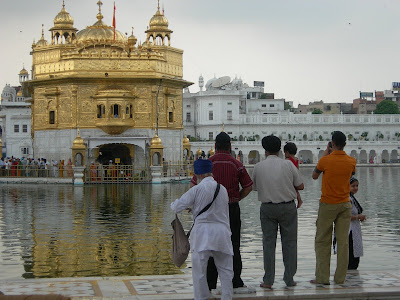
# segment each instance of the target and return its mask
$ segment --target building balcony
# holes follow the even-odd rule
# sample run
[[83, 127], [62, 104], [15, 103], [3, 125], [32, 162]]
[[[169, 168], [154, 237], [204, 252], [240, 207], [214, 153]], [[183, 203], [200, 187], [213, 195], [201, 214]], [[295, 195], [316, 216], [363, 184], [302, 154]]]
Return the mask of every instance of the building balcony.
[[97, 127], [101, 129], [105, 132], [111, 135], [115, 135], [120, 134], [127, 130], [128, 129], [133, 127], [134, 126], [134, 122], [132, 118], [126, 119], [121, 118], [115, 117], [117, 118], [98, 118], [95, 123], [96, 127]]

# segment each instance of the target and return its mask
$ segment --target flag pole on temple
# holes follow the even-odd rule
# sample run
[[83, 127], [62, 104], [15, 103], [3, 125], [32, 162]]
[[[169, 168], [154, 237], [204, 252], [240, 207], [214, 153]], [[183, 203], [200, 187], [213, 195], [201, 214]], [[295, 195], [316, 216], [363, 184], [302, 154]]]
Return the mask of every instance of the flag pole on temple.
[[115, 0], [114, 2], [113, 17], [113, 25], [112, 23], [114, 32], [114, 37], [113, 37], [115, 41], [115, 33], [116, 27], [115, 12], [116, 8], [115, 4]]

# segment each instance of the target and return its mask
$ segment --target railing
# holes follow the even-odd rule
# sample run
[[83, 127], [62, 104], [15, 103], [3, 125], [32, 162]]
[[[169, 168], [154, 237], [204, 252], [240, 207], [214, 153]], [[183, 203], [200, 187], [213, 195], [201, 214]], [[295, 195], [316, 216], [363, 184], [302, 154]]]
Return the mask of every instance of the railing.
[[187, 161], [186, 163], [174, 162], [164, 162], [162, 169], [162, 176], [165, 177], [169, 177], [178, 180], [186, 179], [187, 178], [191, 178], [193, 175], [193, 161]]
[[5, 166], [0, 169], [0, 177], [13, 177], [17, 178], [26, 177], [39, 178], [37, 177], [56, 178], [73, 178], [73, 173], [72, 166], [59, 166], [53, 167], [55, 166], [50, 166], [46, 169], [47, 168], [39, 166], [23, 165], [17, 165], [15, 166]]
[[151, 174], [149, 168], [138, 168], [132, 165], [96, 165], [92, 164], [92, 165], [86, 167], [85, 172], [85, 183], [140, 183], [151, 182]]

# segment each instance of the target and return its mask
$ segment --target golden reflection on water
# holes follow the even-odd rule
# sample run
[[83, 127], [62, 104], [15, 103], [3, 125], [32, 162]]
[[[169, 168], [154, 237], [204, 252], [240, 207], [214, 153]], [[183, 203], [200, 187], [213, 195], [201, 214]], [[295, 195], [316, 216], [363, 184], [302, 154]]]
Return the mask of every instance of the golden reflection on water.
[[26, 219], [30, 224], [30, 230], [23, 233], [21, 247], [25, 249], [24, 260], [25, 278], [48, 277], [99, 276], [174, 274], [181, 272], [172, 262], [170, 256], [172, 229], [168, 226], [173, 217], [169, 207], [171, 201], [187, 190], [188, 184], [174, 185], [99, 185], [79, 187], [65, 186], [44, 186], [18, 186], [18, 189], [10, 187], [8, 191], [18, 211], [27, 211]]

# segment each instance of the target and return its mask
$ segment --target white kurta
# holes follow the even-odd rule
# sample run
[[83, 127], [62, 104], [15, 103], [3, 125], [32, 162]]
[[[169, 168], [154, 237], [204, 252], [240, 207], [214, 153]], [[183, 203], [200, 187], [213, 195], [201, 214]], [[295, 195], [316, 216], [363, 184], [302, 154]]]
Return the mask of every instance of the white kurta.
[[218, 195], [208, 210], [198, 216], [199, 212], [213, 200], [214, 194], [218, 183], [211, 176], [205, 178], [197, 185], [193, 187], [178, 199], [171, 203], [171, 209], [177, 213], [187, 208], [191, 208], [195, 219], [193, 228], [190, 237], [190, 246], [192, 253], [192, 271], [194, 295], [194, 300], [201, 300], [208, 299], [210, 294], [209, 292], [206, 273], [209, 257], [213, 257], [220, 277], [222, 291], [221, 298], [223, 300], [232, 299], [233, 287], [232, 283], [233, 273], [233, 252], [229, 219], [229, 207], [228, 205], [229, 199], [227, 191], [221, 184]]
[[[360, 222], [357, 218], [356, 220], [352, 220], [350, 224], [349, 233], [352, 232], [353, 246], [353, 253], [354, 257], [359, 257], [363, 256], [363, 246], [362, 239], [361, 226]], [[357, 207], [355, 205], [352, 196], [350, 196], [350, 200], [352, 204], [352, 208], [351, 211], [352, 215], [357, 215], [358, 213]]]
[[229, 199], [227, 191], [221, 184], [219, 193], [214, 202], [208, 210], [197, 217], [198, 213], [208, 204], [212, 201], [216, 189], [217, 183], [211, 176], [203, 179], [200, 184], [193, 187], [178, 199], [171, 203], [171, 208], [176, 214], [187, 208], [191, 208], [195, 222], [190, 237], [191, 252], [197, 252], [209, 250], [222, 252], [228, 254], [233, 255], [229, 217], [229, 207], [228, 205]]

